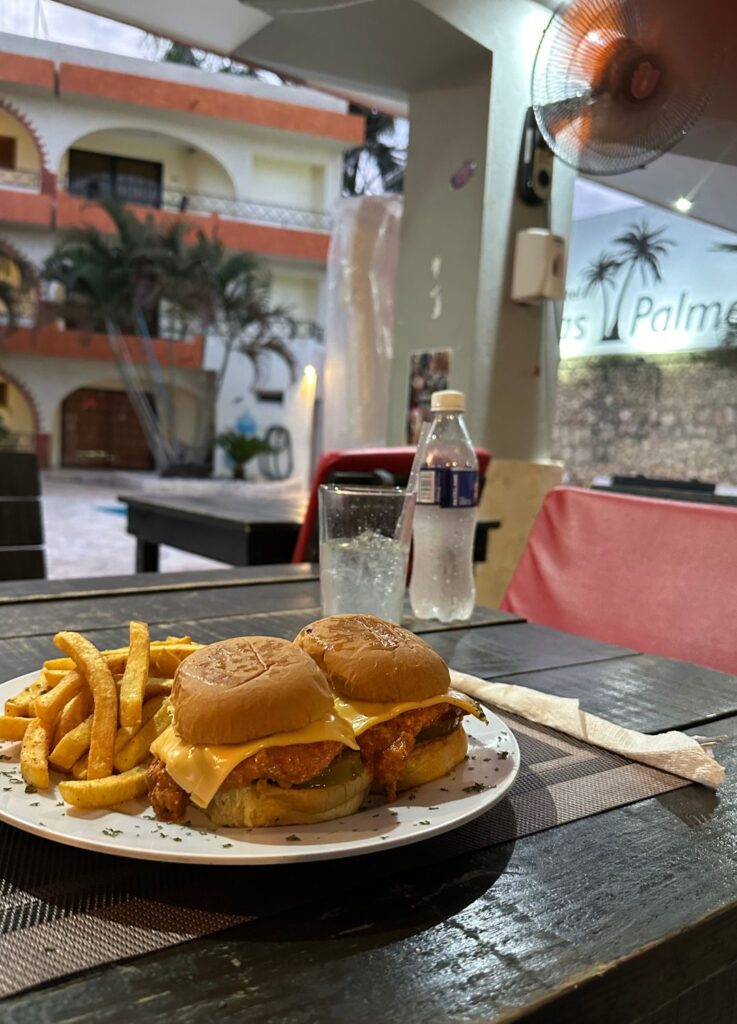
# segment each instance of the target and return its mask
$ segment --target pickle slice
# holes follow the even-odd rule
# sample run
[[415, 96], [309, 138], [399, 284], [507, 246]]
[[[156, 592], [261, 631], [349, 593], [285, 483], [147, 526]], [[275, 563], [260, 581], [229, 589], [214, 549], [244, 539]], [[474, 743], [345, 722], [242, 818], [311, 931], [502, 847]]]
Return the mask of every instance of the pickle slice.
[[337, 757], [323, 772], [304, 783], [300, 784], [296, 788], [323, 788], [346, 783], [358, 777], [362, 770], [362, 765], [359, 751], [346, 749], [343, 754]]
[[451, 734], [461, 721], [462, 715], [451, 714], [432, 725], [427, 727], [417, 734], [416, 739], [416, 743], [420, 743], [445, 737]]

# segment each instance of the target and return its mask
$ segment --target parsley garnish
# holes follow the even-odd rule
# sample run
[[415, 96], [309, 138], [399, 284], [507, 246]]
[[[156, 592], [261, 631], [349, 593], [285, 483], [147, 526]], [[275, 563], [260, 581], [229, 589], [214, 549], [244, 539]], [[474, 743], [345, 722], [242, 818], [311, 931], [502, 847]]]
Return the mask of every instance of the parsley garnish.
[[234, 847], [232, 843], [224, 843], [223, 845], [222, 843], [222, 848], [227, 849]]
[[24, 790], [26, 794], [34, 794], [38, 792], [37, 788], [31, 784], [27, 784]]
[[301, 837], [295, 834], [292, 834], [286, 837], [286, 842], [296, 842], [301, 841]]
[[37, 807], [40, 805], [39, 802], [33, 802], [29, 805], [32, 807]]
[[177, 842], [182, 842], [182, 838], [181, 837], [175, 836], [176, 837], [172, 837], [172, 841]]
[[506, 751], [501, 751], [497, 752], [497, 757], [500, 759], [507, 759], [509, 756], [509, 752], [505, 750]]
[[418, 823], [423, 826], [428, 826], [432, 823], [428, 820], [422, 820]]
[[122, 834], [122, 830], [109, 827], [102, 829], [102, 834], [109, 837], [114, 838]]
[[489, 788], [480, 782], [477, 782], [472, 785], [463, 788], [463, 792], [471, 794], [477, 794]]

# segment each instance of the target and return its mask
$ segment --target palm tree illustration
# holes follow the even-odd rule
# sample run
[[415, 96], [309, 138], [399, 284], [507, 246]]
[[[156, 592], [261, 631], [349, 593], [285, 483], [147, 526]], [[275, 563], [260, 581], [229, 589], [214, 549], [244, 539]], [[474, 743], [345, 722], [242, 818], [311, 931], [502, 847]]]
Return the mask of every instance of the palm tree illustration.
[[610, 253], [604, 252], [589, 263], [584, 272], [584, 277], [586, 284], [584, 291], [584, 296], [589, 296], [595, 288], [601, 289], [603, 310], [603, 324], [601, 334], [601, 341], [606, 340], [609, 323], [608, 288], [614, 288], [616, 278], [622, 265], [621, 261]]
[[623, 265], [627, 263], [628, 267], [619, 296], [612, 330], [604, 340], [617, 340], [621, 338], [620, 330], [623, 302], [632, 280], [635, 270], [639, 267], [643, 282], [646, 283], [649, 275], [656, 283], [662, 281], [661, 260], [668, 252], [668, 247], [676, 243], [665, 236], [665, 228], [652, 228], [645, 220], [640, 223], [631, 225], [629, 230], [615, 239], [615, 244], [619, 246], [618, 254]]

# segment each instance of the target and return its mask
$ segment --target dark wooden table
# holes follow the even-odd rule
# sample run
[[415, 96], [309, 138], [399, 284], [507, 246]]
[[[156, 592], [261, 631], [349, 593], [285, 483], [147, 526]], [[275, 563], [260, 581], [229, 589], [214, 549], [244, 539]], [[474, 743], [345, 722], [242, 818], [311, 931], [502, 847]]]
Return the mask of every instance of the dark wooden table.
[[[737, 998], [737, 745], [727, 742], [718, 749], [729, 779], [718, 795], [695, 786], [454, 859], [426, 865], [416, 856], [407, 864], [391, 852], [327, 865], [320, 885], [306, 893], [303, 906], [124, 964], [100, 968], [0, 1002], [2, 1024], [68, 1021], [246, 1021], [332, 1022], [523, 1021], [661, 1024], [734, 1020]], [[0, 585], [0, 679], [29, 670], [52, 651], [51, 634], [60, 627], [85, 630], [100, 646], [122, 643], [130, 616], [148, 619], [154, 632], [188, 631], [204, 642], [251, 631], [289, 636], [317, 614], [318, 578], [309, 565], [192, 574]], [[415, 622], [412, 626], [456, 666], [488, 678], [513, 680], [553, 693], [579, 697], [586, 708], [647, 731], [681, 728], [709, 735], [737, 736], [737, 678], [534, 626], [498, 611], [479, 609], [464, 627]], [[263, 869], [237, 869], [233, 886], [259, 887]]]
[[[128, 509], [128, 532], [136, 537], [136, 573], [157, 572], [159, 568], [159, 545], [164, 544], [235, 566], [273, 565], [290, 561], [307, 506], [307, 495], [265, 497], [261, 495], [236, 499], [218, 496], [207, 497], [138, 495], [129, 493], [118, 496]], [[485, 562], [489, 531], [501, 525], [497, 520], [480, 520], [477, 525], [473, 558], [477, 562]]]

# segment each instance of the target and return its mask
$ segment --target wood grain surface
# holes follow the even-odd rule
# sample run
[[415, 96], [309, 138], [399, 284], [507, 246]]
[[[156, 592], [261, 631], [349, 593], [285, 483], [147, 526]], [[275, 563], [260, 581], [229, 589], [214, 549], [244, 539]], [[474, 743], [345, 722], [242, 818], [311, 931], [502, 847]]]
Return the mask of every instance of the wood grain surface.
[[[331, 1022], [525, 1021], [666, 1024], [734, 1020], [737, 967], [737, 678], [526, 624], [502, 621], [424, 635], [455, 666], [487, 678], [500, 678], [581, 699], [586, 708], [647, 730], [698, 726], [698, 733], [729, 737], [718, 749], [729, 779], [718, 795], [696, 786], [462, 857], [436, 860], [428, 844], [393, 859], [391, 852], [329, 865], [293, 876], [280, 869], [237, 869], [227, 896], [234, 907], [247, 900], [273, 901], [274, 916], [126, 964], [102, 968], [0, 1003], [2, 1023], [168, 1021]], [[212, 639], [254, 629], [286, 635], [315, 610], [315, 582], [257, 585], [226, 591], [249, 606], [224, 609], [220, 597], [194, 608], [186, 591], [140, 595], [160, 627]], [[4, 679], [37, 663], [57, 627], [75, 628], [66, 615], [72, 610], [98, 644], [117, 644], [125, 635], [120, 619], [133, 607], [130, 594], [80, 599], [3, 607], [0, 664]], [[193, 899], [224, 898], [222, 878], [208, 890], [206, 871], [178, 868], [177, 885], [187, 884]], [[304, 884], [306, 907], [279, 912], [281, 887]], [[35, 618], [46, 607], [59, 615]]]

